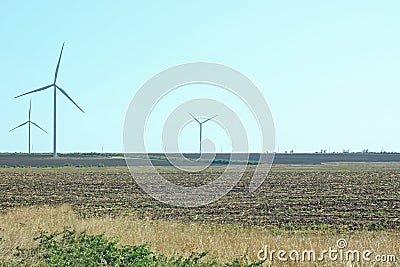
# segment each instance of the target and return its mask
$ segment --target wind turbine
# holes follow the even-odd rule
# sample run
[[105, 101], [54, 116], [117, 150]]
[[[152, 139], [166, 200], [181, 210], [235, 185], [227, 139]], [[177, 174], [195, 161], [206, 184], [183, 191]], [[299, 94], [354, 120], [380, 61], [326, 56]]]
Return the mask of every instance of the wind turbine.
[[202, 150], [202, 125], [207, 122], [216, 117], [217, 115], [214, 116], [207, 119], [202, 122], [201, 122], [195, 117], [190, 113], [189, 113], [193, 118], [195, 121], [199, 123], [200, 128], [199, 131], [200, 129], [199, 142], [199, 151], [201, 156]]
[[28, 124], [29, 131], [28, 134], [28, 147], [29, 155], [31, 152], [31, 124], [32, 124], [44, 132], [47, 133], [46, 131], [37, 124], [35, 122], [31, 121], [31, 99], [30, 102], [28, 118], [28, 121], [27, 121], [16, 127], [10, 130], [10, 132], [14, 130], [27, 124]]
[[53, 120], [54, 124], [53, 125], [53, 157], [55, 158], [57, 157], [56, 146], [56, 97], [57, 89], [65, 96], [80, 110], [84, 113], [84, 112], [72, 99], [63, 89], [56, 84], [61, 58], [64, 46], [65, 43], [63, 43], [61, 51], [59, 57], [56, 69], [53, 83], [49, 85], [34, 90], [17, 96], [14, 98], [18, 98], [25, 95], [37, 92], [53, 87], [54, 97], [54, 109]]

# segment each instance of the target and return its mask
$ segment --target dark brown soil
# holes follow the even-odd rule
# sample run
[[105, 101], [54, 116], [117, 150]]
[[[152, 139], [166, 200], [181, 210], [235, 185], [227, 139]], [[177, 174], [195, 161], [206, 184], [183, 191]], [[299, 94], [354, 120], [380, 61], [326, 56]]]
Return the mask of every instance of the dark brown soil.
[[[89, 168], [65, 167], [59, 168], [0, 168], [0, 208], [2, 212], [17, 207], [26, 206], [71, 204], [76, 211], [83, 217], [91, 216], [135, 214], [139, 217], [144, 217], [215, 223], [233, 223], [263, 227], [291, 229], [318, 229], [355, 230], [359, 229], [378, 230], [400, 230], [400, 167], [327, 167], [283, 166], [274, 167], [261, 187], [255, 193], [249, 193], [247, 187], [252, 171], [250, 167], [239, 184], [229, 193], [217, 202], [198, 208], [179, 208], [160, 203], [142, 191], [135, 183], [126, 167], [104, 168]], [[215, 178], [224, 169], [221, 167], [213, 167], [202, 173], [189, 175], [180, 172], [171, 167], [165, 167], [160, 170], [169, 180], [185, 185], [198, 185]], [[147, 172], [143, 168], [143, 176]]]

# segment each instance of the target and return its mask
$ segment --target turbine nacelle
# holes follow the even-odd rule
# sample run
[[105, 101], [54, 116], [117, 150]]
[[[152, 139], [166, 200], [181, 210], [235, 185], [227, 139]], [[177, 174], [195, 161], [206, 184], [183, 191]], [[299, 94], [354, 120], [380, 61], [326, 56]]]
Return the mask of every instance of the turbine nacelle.
[[213, 115], [215, 116], [209, 118], [202, 122], [201, 122], [194, 116], [190, 113], [189, 113], [193, 118], [195, 120], [200, 124], [203, 124], [208, 121], [213, 119], [213, 118], [217, 117], [217, 115]]

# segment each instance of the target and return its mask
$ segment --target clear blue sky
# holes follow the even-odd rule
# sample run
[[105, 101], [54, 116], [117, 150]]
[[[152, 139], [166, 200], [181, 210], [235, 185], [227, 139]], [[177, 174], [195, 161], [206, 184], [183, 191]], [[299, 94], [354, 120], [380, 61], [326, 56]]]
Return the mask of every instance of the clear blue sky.
[[[151, 76], [168, 67], [191, 61], [209, 61], [228, 65], [244, 73], [258, 85], [270, 105], [275, 121], [277, 146], [281, 152], [287, 150], [314, 152], [322, 148], [333, 151], [368, 149], [373, 150], [400, 151], [400, 73], [400, 1], [395, 1], [149, 1], [16, 1], [6, 0], [0, 2], [0, 102], [0, 152], [27, 152], [27, 127], [9, 133], [10, 129], [27, 120], [30, 96], [14, 99], [17, 95], [51, 83], [61, 45], [66, 42], [57, 83], [87, 112], [83, 115], [63, 95], [58, 95], [58, 152], [97, 151], [122, 152], [122, 129], [126, 109], [136, 90]], [[52, 91], [48, 90], [32, 95], [32, 119], [48, 131], [48, 136], [33, 129], [33, 151], [52, 152]], [[196, 124], [190, 124], [180, 143], [185, 151], [197, 151], [197, 145], [192, 138], [197, 132]], [[228, 145], [222, 139], [215, 142], [224, 150]], [[211, 138], [214, 133], [213, 125], [204, 133]], [[157, 139], [152, 149], [157, 150]]]

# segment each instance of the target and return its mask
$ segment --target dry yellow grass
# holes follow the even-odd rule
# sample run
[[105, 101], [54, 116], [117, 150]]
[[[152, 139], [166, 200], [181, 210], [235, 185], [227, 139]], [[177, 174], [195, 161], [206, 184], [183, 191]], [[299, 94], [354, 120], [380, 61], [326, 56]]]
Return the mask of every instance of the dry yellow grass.
[[[257, 259], [257, 252], [266, 245], [271, 249], [289, 251], [295, 249], [299, 251], [313, 249], [317, 251], [336, 247], [336, 243], [339, 238], [345, 238], [348, 243], [348, 249], [370, 250], [376, 254], [382, 254], [395, 255], [400, 262], [400, 232], [357, 232], [340, 234], [317, 232], [275, 232], [271, 230], [255, 228], [245, 228], [233, 225], [218, 225], [194, 224], [169, 221], [162, 221], [140, 220], [131, 215], [117, 218], [107, 217], [97, 217], [85, 219], [78, 218], [68, 204], [58, 207], [39, 207], [19, 208], [4, 214], [0, 215], [0, 259], [7, 259], [12, 258], [14, 248], [18, 246], [25, 248], [34, 246], [33, 238], [43, 231], [53, 232], [62, 230], [66, 226], [71, 227], [78, 231], [85, 231], [90, 234], [97, 234], [104, 233], [109, 237], [118, 237], [121, 243], [136, 245], [147, 243], [151, 244], [152, 249], [164, 254], [169, 255], [176, 253], [186, 255], [194, 252], [209, 251], [208, 257], [223, 261], [227, 261], [246, 255], [253, 260]], [[294, 264], [303, 267], [304, 262]]]

